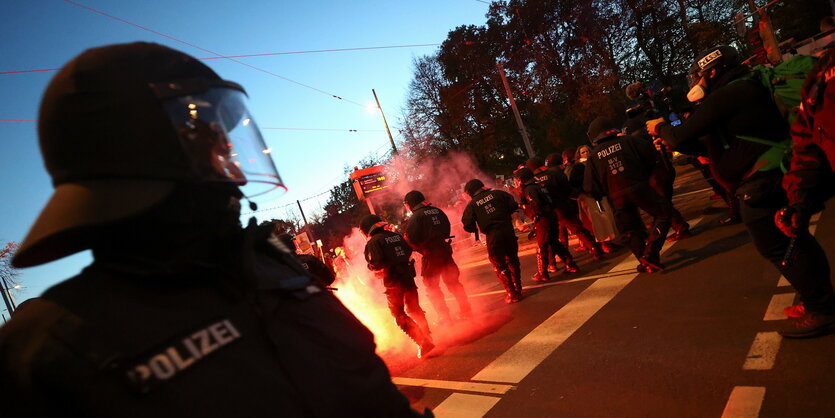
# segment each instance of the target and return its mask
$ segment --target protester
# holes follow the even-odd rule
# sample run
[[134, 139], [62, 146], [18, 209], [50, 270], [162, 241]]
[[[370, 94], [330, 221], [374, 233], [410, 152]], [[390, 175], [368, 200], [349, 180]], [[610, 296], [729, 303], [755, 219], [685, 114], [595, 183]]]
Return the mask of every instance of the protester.
[[830, 283], [829, 266], [825, 253], [815, 238], [809, 234], [800, 234], [793, 241], [783, 234], [774, 223], [775, 214], [788, 203], [786, 194], [780, 187], [783, 177], [779, 167], [783, 156], [783, 149], [756, 141], [743, 140], [740, 136], [758, 138], [779, 144], [789, 136], [789, 128], [785, 118], [780, 113], [769, 91], [760, 81], [748, 78], [749, 69], [740, 64], [737, 50], [728, 46], [720, 46], [709, 50], [697, 60], [689, 100], [703, 100], [701, 105], [682, 125], [673, 127], [660, 120], [647, 121], [647, 131], [660, 136], [665, 145], [673, 149], [685, 148], [690, 142], [704, 140], [714, 173], [722, 184], [737, 184], [736, 193], [740, 200], [741, 216], [759, 253], [774, 264], [799, 293], [805, 307], [804, 317], [786, 323], [780, 334], [790, 338], [814, 337], [826, 333], [835, 321], [835, 293]]
[[[823, 209], [825, 202], [835, 194], [835, 174], [832, 169], [835, 164], [835, 82], [831, 81], [835, 74], [835, 47], [830, 47], [822, 56], [817, 65], [810, 74], [802, 90], [800, 110], [791, 129], [793, 143], [790, 167], [783, 179], [782, 184], [787, 194], [787, 205], [776, 213], [775, 220], [777, 227], [786, 235], [796, 239], [800, 235], [807, 239], [809, 220], [813, 214]], [[827, 293], [826, 289], [814, 291], [815, 287], [824, 288], [831, 285], [826, 279], [828, 275], [821, 274], [813, 277], [813, 280], [806, 284], [811, 290], [801, 293], [801, 303], [787, 308], [783, 311], [791, 318], [803, 318], [806, 313], [805, 294]]]
[[42, 99], [38, 123], [41, 152], [56, 189], [12, 261], [17, 268], [41, 265], [90, 248], [95, 261], [76, 276], [50, 288], [0, 328], [0, 399], [6, 417], [234, 416], [411, 416], [408, 400], [393, 386], [387, 367], [375, 353], [373, 335], [333, 295], [316, 282], [279, 241], [270, 239], [272, 227], [258, 228], [253, 218], [244, 230], [240, 224], [240, 202], [245, 192], [254, 194], [283, 186], [262, 139], [245, 105], [246, 94], [240, 85], [223, 80], [202, 62], [180, 52], [156, 44], [132, 43], [90, 49], [66, 64], [51, 81]]

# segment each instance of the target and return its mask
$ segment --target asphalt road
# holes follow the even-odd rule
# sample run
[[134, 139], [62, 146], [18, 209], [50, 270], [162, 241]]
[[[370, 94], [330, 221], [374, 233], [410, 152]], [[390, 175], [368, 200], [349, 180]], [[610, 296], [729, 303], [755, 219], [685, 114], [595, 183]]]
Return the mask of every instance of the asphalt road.
[[[504, 305], [502, 291], [481, 248], [458, 250], [466, 258], [461, 275], [479, 315], [471, 321], [454, 324], [436, 331], [439, 347], [434, 357], [391, 368], [395, 382], [417, 409], [430, 408], [440, 417], [835, 417], [835, 334], [811, 340], [784, 340], [775, 332], [784, 321], [781, 309], [795, 301], [793, 290], [774, 267], [759, 257], [742, 225], [721, 226], [717, 221], [725, 216], [722, 202], [708, 199], [712, 193], [698, 174], [684, 169], [677, 180], [676, 205], [693, 225], [694, 237], [666, 245], [661, 259], [668, 267], [663, 273], [639, 274], [635, 271], [636, 260], [624, 250], [597, 261], [582, 253], [578, 258], [582, 273], [556, 276], [562, 280], [538, 285], [529, 280], [536, 268], [530, 244], [521, 239], [525, 298], [518, 304]], [[825, 211], [812, 227], [831, 258], [835, 252], [835, 215]]]

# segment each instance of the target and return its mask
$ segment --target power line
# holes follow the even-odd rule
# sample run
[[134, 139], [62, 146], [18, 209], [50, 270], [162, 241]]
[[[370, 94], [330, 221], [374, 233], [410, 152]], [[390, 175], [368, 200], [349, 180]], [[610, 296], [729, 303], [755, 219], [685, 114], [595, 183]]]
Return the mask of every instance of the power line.
[[[233, 55], [225, 56], [209, 57], [195, 58], [199, 60], [209, 60], [268, 56], [288, 55], [301, 54], [318, 53], [339, 52], [352, 51], [401, 48], [410, 48], [421, 47], [438, 46], [441, 44], [412, 44], [409, 45], [375, 46], [369, 47], [359, 47], [332, 49], [312, 50], [280, 52], [253, 54]], [[0, 75], [40, 72], [50, 72], [59, 71], [61, 68], [54, 68], [50, 69], [44, 69], [22, 70], [0, 72]]]
[[106, 13], [70, 0], [62, 0], [76, 6], [118, 21], [141, 29], [158, 35], [194, 48], [198, 49], [216, 56], [220, 58], [224, 58], [229, 60], [256, 70], [304, 87], [346, 102], [359, 106], [363, 106], [362, 104], [339, 96], [334, 94], [303, 83], [291, 79], [251, 65], [235, 59], [223, 56], [223, 55], [162, 33], [142, 26], [137, 24]]

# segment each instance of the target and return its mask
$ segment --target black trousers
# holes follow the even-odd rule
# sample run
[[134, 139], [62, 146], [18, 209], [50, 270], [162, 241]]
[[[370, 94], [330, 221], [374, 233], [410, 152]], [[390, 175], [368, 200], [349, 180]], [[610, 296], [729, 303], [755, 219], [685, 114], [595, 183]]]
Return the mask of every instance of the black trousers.
[[[624, 192], [613, 193], [609, 198], [613, 207], [616, 225], [633, 254], [638, 258], [644, 257], [656, 263], [660, 258], [660, 252], [670, 227], [672, 212], [673, 208], [670, 202], [661, 196], [646, 183], [641, 183]], [[653, 218], [653, 225], [648, 233], [643, 223], [639, 210], [643, 210]]]
[[555, 255], [561, 258], [567, 264], [573, 263], [573, 258], [567, 248], [560, 243], [559, 238], [559, 221], [557, 217], [553, 212], [551, 212], [538, 216], [535, 222], [534, 227], [536, 234], [536, 241], [538, 249], [537, 256], [537, 260], [538, 272], [546, 276], [548, 275], [547, 268], [549, 264], [548, 260], [551, 255]]
[[514, 277], [518, 277], [521, 272], [520, 262], [518, 255], [518, 241], [511, 224], [506, 228], [495, 228], [487, 233], [487, 243], [488, 257], [495, 270], [497, 275], [506, 270], [511, 272]]
[[830, 314], [835, 312], [835, 294], [830, 277], [830, 268], [825, 252], [812, 234], [804, 233], [796, 238], [792, 250], [788, 255], [788, 266], [781, 265], [782, 260], [787, 254], [791, 240], [775, 226], [774, 219], [775, 212], [787, 204], [787, 199], [784, 191], [781, 187], [782, 174], [778, 169], [770, 172], [757, 174], [740, 185], [737, 189], [737, 195], [740, 200], [740, 211], [742, 219], [751, 236], [753, 243], [760, 254], [775, 265], [781, 273], [797, 291], [807, 311]]
[[471, 309], [466, 292], [459, 280], [460, 271], [452, 256], [452, 248], [445, 240], [432, 245], [422, 256], [422, 263], [421, 274], [423, 278], [423, 283], [431, 303], [436, 312], [443, 319], [450, 317], [449, 309], [446, 304], [444, 295], [440, 287], [441, 280], [456, 299], [461, 313], [468, 313]]

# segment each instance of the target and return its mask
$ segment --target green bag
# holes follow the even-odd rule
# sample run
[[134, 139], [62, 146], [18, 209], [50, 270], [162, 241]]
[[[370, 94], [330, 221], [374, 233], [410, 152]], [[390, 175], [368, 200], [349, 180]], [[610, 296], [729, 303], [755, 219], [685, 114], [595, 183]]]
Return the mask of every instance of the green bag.
[[[774, 67], [769, 67], [762, 65], [755, 66], [747, 77], [742, 78], [759, 82], [768, 89], [775, 104], [790, 126], [794, 123], [798, 113], [801, 100], [801, 90], [807, 76], [813, 69], [819, 58], [805, 55], [796, 55]], [[765, 171], [780, 167], [784, 173], [788, 170], [792, 143], [791, 136], [780, 142], [769, 141], [765, 139], [739, 135], [739, 139], [765, 144], [772, 147], [759, 158], [768, 160], [758, 171]]]

